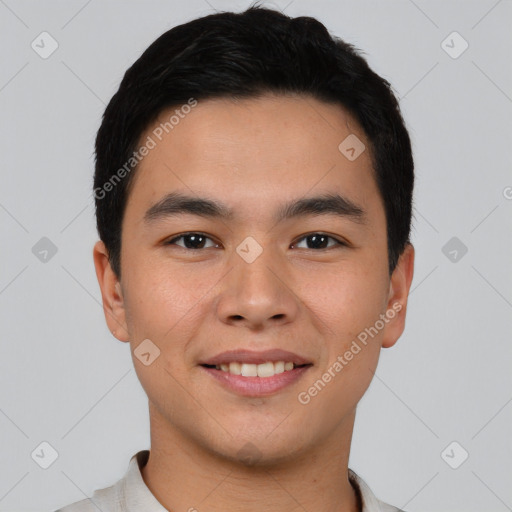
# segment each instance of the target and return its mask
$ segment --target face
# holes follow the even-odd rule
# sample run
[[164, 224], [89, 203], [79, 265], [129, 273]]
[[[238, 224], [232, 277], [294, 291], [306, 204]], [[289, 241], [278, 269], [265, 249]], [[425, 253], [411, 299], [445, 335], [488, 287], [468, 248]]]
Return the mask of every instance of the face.
[[[150, 402], [152, 428], [183, 438], [212, 453], [231, 459], [247, 457], [269, 462], [297, 456], [323, 443], [335, 443], [353, 427], [355, 407], [371, 381], [382, 347], [392, 346], [403, 331], [407, 296], [412, 277], [413, 251], [409, 245], [391, 278], [388, 272], [386, 221], [383, 205], [372, 171], [368, 141], [358, 123], [342, 108], [307, 97], [270, 95], [238, 101], [223, 99], [201, 101], [167, 133], [158, 130], [159, 123], [168, 121], [172, 112], [163, 112], [158, 121], [140, 138], [144, 143], [149, 135], [156, 144], [138, 166], [122, 224], [121, 279], [119, 283], [109, 265], [103, 243], [97, 242], [94, 256], [108, 323], [118, 339], [130, 342], [135, 369]], [[361, 146], [354, 146], [354, 134], [366, 148], [355, 160]], [[338, 148], [349, 135], [352, 144]]]

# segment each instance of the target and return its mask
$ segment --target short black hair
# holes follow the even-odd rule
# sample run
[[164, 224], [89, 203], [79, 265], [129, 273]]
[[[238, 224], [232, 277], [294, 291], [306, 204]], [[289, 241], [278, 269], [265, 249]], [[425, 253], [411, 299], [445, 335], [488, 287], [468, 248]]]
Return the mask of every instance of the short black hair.
[[356, 47], [329, 33], [325, 26], [314, 18], [304, 16], [293, 18], [271, 9], [253, 5], [243, 12], [221, 12], [202, 17], [172, 28], [156, 39], [126, 72], [117, 91], [106, 108], [96, 139], [94, 189], [98, 233], [107, 249], [111, 266], [117, 277], [121, 278], [121, 231], [124, 212], [137, 166], [136, 152], [143, 134], [165, 109], [199, 100], [214, 98], [255, 98], [267, 93], [298, 94], [342, 106], [358, 121], [370, 143], [370, 152], [375, 179], [384, 204], [387, 228], [388, 266], [390, 275], [410, 238], [414, 168], [410, 138], [390, 83], [372, 71]]

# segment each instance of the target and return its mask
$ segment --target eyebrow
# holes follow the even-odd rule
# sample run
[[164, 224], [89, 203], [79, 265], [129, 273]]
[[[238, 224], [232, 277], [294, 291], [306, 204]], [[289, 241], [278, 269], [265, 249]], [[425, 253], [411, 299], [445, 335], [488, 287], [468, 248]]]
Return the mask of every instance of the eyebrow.
[[[144, 222], [149, 225], [156, 221], [171, 217], [188, 214], [208, 218], [215, 218], [227, 221], [234, 219], [234, 211], [226, 205], [216, 200], [202, 197], [188, 195], [178, 192], [171, 192], [149, 208], [144, 215]], [[276, 222], [298, 217], [324, 215], [336, 215], [361, 224], [366, 223], [366, 213], [364, 209], [347, 198], [337, 194], [323, 194], [318, 196], [302, 198], [288, 202], [278, 208], [274, 218]]]

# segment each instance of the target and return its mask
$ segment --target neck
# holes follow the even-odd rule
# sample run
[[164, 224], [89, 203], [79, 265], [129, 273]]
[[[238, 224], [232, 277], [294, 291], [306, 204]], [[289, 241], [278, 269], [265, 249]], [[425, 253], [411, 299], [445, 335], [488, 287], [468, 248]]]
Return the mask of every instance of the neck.
[[148, 461], [141, 471], [144, 482], [158, 501], [169, 511], [188, 511], [229, 512], [242, 509], [248, 512], [260, 512], [263, 506], [267, 512], [289, 512], [299, 510], [321, 510], [327, 512], [359, 512], [358, 496], [348, 480], [348, 461], [355, 411], [342, 427], [319, 445], [284, 462], [247, 466], [206, 450], [175, 429], [170, 429], [151, 407], [150, 403], [151, 421], [151, 449]]

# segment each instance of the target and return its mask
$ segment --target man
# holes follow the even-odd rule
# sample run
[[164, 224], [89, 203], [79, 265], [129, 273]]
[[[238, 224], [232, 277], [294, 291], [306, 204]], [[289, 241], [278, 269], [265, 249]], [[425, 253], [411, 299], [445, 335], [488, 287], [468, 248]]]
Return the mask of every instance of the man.
[[322, 24], [310, 17], [291, 18], [272, 10], [253, 6], [242, 13], [216, 13], [174, 28], [157, 39], [127, 72], [106, 110], [96, 141], [95, 199], [99, 240], [94, 247], [94, 260], [107, 323], [117, 340], [130, 343], [135, 369], [149, 400], [151, 447], [132, 456], [126, 475], [113, 486], [96, 491], [93, 497], [62, 508], [61, 512], [112, 511], [326, 511], [367, 512], [400, 510], [377, 499], [362, 479], [347, 467], [357, 404], [369, 386], [382, 349], [392, 346], [404, 331], [407, 299], [413, 274], [414, 250], [409, 240], [413, 185], [413, 161], [409, 137], [390, 85], [373, 72], [353, 47], [331, 36]]

